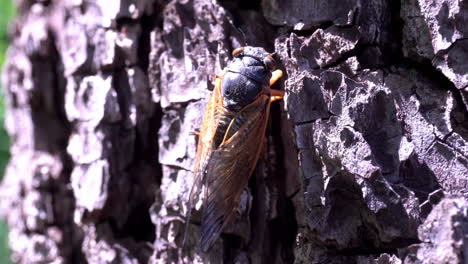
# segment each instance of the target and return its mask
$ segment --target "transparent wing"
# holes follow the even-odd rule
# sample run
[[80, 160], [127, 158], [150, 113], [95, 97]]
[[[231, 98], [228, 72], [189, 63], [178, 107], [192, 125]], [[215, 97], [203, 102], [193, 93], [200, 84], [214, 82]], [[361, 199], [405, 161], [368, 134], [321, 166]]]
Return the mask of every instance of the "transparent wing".
[[215, 87], [211, 95], [207, 105], [199, 134], [199, 138], [195, 160], [194, 173], [195, 179], [189, 194], [187, 207], [188, 209], [186, 216], [186, 221], [183, 244], [185, 245], [187, 237], [189, 221], [190, 219], [192, 207], [192, 203], [195, 199], [201, 189], [204, 174], [208, 159], [209, 156], [213, 148], [213, 138], [216, 133], [220, 118], [224, 111], [222, 107], [221, 85], [222, 79], [222, 75], [216, 78], [215, 83]]
[[230, 220], [232, 215], [236, 208], [242, 191], [247, 184], [250, 176], [255, 168], [262, 146], [269, 113], [270, 101], [269, 97], [265, 95], [261, 95], [258, 99], [237, 113], [231, 122], [227, 130], [223, 141], [217, 149], [213, 150], [206, 164], [206, 176], [205, 183], [207, 187], [207, 191], [202, 219], [201, 232], [201, 249], [205, 251], [209, 250], [214, 242], [219, 236], [223, 228]]

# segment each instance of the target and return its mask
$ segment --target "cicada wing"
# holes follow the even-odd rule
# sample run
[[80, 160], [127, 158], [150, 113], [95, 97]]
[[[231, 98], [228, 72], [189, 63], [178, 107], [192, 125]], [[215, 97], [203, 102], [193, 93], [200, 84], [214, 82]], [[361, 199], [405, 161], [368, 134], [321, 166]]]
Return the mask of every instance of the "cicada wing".
[[219, 236], [223, 228], [230, 220], [233, 213], [237, 207], [240, 196], [243, 190], [246, 186], [249, 178], [255, 168], [262, 146], [269, 113], [270, 101], [268, 96], [262, 95], [257, 100], [246, 107], [237, 114], [226, 132], [227, 136], [221, 145], [217, 149], [213, 151], [208, 161], [206, 169], [206, 178], [207, 194], [204, 204], [204, 208], [201, 227], [201, 241], [200, 246], [203, 251], [208, 251]]
[[221, 85], [222, 75], [215, 79], [215, 86], [206, 107], [200, 131], [195, 162], [193, 175], [195, 176], [193, 184], [189, 194], [187, 208], [185, 230], [183, 244], [185, 244], [187, 237], [188, 228], [192, 207], [192, 203], [195, 199], [201, 189], [205, 169], [207, 164], [208, 158], [213, 148], [213, 138], [216, 132], [220, 117], [223, 111], [222, 104]]
[[206, 160], [213, 147], [213, 138], [216, 132], [220, 117], [223, 111], [222, 104], [223, 106], [223, 100], [221, 92], [221, 86], [222, 76], [216, 78], [215, 83], [215, 87], [209, 100], [205, 111], [204, 116], [201, 127], [197, 149], [197, 153], [195, 158], [194, 175], [199, 175], [199, 171], [203, 171], [201, 167]]

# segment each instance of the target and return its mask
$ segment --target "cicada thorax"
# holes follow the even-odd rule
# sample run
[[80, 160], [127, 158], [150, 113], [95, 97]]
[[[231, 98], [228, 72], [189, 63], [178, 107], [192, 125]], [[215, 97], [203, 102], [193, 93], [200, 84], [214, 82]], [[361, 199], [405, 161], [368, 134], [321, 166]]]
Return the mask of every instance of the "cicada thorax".
[[269, 96], [262, 94], [256, 100], [256, 101], [244, 107], [241, 111], [237, 112], [235, 116], [229, 121], [228, 127], [223, 138], [223, 142], [225, 142], [234, 136], [244, 137], [248, 135], [256, 119], [255, 116], [261, 113], [263, 114], [267, 109], [267, 105]]
[[[245, 128], [240, 136], [248, 134], [249, 120], [252, 120], [252, 116], [260, 111], [265, 111], [265, 105], [270, 95], [270, 87], [264, 83], [257, 80], [251, 80], [240, 73], [231, 71], [230, 69], [226, 69], [224, 75], [221, 76], [223, 81], [221, 86], [222, 98], [222, 106], [221, 104], [217, 106], [219, 115], [215, 134], [213, 137], [212, 146], [214, 150], [223, 142], [234, 136], [241, 127], [246, 126]], [[235, 79], [227, 79], [226, 76], [233, 76]], [[268, 72], [266, 75], [267, 78], [271, 76]], [[263, 104], [258, 104], [259, 100], [263, 102]], [[235, 82], [236, 78], [241, 80]], [[235, 92], [228, 93], [233, 90]]]
[[231, 217], [237, 206], [241, 193], [246, 186], [249, 178], [253, 172], [262, 146], [269, 114], [270, 100], [270, 80], [274, 66], [274, 59], [262, 48], [245, 47], [233, 53], [235, 57], [221, 75], [217, 77], [214, 89], [207, 106], [201, 129], [194, 172], [196, 177], [193, 189], [200, 189], [200, 184], [205, 184], [204, 205], [202, 216], [200, 245], [203, 251], [207, 251], [219, 236], [224, 226], [230, 221]]

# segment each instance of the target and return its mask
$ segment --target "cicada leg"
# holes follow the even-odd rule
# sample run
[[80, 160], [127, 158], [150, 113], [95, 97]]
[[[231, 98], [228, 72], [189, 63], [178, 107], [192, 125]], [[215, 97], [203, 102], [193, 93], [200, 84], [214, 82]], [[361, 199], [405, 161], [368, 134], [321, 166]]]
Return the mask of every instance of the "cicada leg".
[[[270, 101], [272, 102], [283, 99], [285, 92], [280, 90], [272, 89], [271, 90], [271, 96]], [[280, 70], [276, 70], [272, 72], [272, 76], [270, 79], [270, 86], [277, 82], [283, 75], [282, 71]]]
[[270, 86], [271, 86], [283, 76], [283, 72], [280, 70], [276, 70], [272, 72], [272, 77], [271, 77], [269, 82]]
[[194, 130], [196, 131], [191, 131], [190, 134], [193, 135], [200, 136], [201, 132], [199, 131], [198, 131]]
[[285, 92], [281, 90], [271, 89], [271, 94], [270, 101], [272, 102], [283, 99], [285, 94]]

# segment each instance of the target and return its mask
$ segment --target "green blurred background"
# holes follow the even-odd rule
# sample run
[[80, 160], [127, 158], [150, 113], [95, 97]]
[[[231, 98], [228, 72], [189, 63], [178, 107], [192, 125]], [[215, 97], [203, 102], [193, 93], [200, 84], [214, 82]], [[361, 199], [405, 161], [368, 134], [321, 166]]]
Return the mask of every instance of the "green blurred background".
[[[11, 0], [0, 0], [0, 69], [3, 69], [3, 65], [5, 60], [5, 54], [8, 44], [8, 24], [15, 15], [16, 13], [15, 9]], [[0, 97], [0, 181], [2, 180], [7, 162], [9, 158], [9, 141], [8, 136], [4, 128], [5, 107], [3, 97], [3, 88], [0, 83], [1, 92]], [[0, 264], [8, 264], [12, 263], [10, 259], [10, 253], [8, 247], [7, 225], [4, 221], [0, 221]]]

